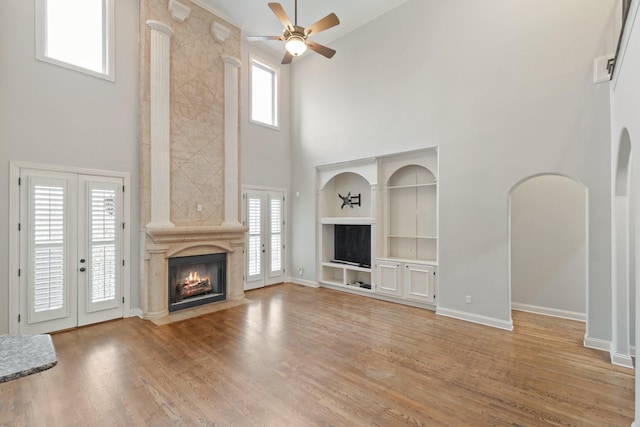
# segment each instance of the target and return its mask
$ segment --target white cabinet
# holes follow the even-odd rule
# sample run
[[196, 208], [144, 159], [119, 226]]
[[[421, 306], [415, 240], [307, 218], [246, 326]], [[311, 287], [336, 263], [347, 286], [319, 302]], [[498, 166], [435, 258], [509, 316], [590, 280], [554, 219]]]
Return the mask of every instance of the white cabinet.
[[407, 299], [420, 302], [431, 303], [431, 304], [435, 303], [435, 267], [430, 265], [417, 264], [413, 263], [406, 263], [403, 270], [404, 276], [404, 297]]
[[432, 265], [422, 264], [414, 262], [408, 262], [390, 259], [376, 259], [376, 285], [375, 289], [378, 294], [396, 297], [417, 302], [431, 304], [435, 304], [436, 300], [436, 267]]
[[379, 260], [376, 263], [376, 293], [398, 297], [402, 297], [401, 276], [402, 270], [399, 262]]

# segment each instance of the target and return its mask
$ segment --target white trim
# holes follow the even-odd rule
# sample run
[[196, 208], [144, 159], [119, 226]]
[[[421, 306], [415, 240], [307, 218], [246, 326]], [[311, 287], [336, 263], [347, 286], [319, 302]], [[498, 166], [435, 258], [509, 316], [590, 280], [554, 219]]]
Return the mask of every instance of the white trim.
[[603, 351], [610, 352], [611, 346], [611, 341], [604, 340], [597, 338], [590, 337], [585, 334], [583, 342], [583, 347]]
[[[248, 192], [258, 192], [265, 193], [269, 196], [273, 193], [281, 193], [283, 198], [282, 208], [282, 220], [284, 223], [281, 234], [282, 238], [281, 244], [285, 247], [282, 251], [282, 269], [285, 273], [276, 276], [277, 282], [271, 283], [268, 271], [265, 271], [266, 277], [261, 278], [262, 283], [256, 286], [252, 284], [257, 280], [248, 281], [248, 264], [247, 260], [248, 250], [245, 250], [243, 277], [243, 287], [245, 291], [251, 290], [279, 283], [281, 277], [285, 282], [291, 280], [285, 275], [289, 268], [288, 262], [289, 258], [288, 254], [289, 246], [288, 199], [289, 195], [286, 188], [252, 185], [242, 185], [241, 190], [242, 197], [241, 210], [241, 221], [244, 226], [247, 226], [246, 197]], [[248, 229], [245, 233], [244, 240], [246, 245]]]
[[586, 322], [586, 314], [584, 313], [570, 311], [546, 307], [532, 305], [512, 302], [511, 304], [512, 310], [527, 312], [537, 314], [554, 317], [583, 322]]
[[142, 310], [138, 308], [134, 308], [129, 311], [129, 315], [124, 317], [138, 317], [142, 319], [143, 318], [143, 314]]
[[509, 331], [513, 331], [513, 324], [512, 320], [507, 321], [500, 319], [485, 316], [467, 312], [439, 307], [436, 310], [436, 314], [452, 318], [501, 329]]
[[176, 0], [169, 0], [168, 9], [171, 14], [173, 19], [180, 22], [184, 22], [189, 16], [190, 12], [190, 8]]
[[[261, 126], [275, 130], [280, 130], [280, 92], [280, 69], [278, 66], [274, 66], [270, 61], [266, 61], [253, 53], [249, 53], [248, 86], [248, 98], [249, 112], [248, 117], [249, 123]], [[261, 68], [268, 72], [271, 72], [273, 76], [272, 82], [273, 86], [273, 94], [272, 103], [274, 123], [268, 123], [254, 120], [252, 115], [253, 105], [253, 100], [252, 96], [253, 90], [253, 83], [252, 76], [254, 63]]]
[[633, 361], [630, 355], [623, 354], [612, 352], [610, 354], [612, 364], [615, 365], [619, 366], [633, 369], [634, 368]]
[[308, 287], [315, 288], [319, 288], [320, 284], [316, 282], [308, 280], [298, 278], [288, 277], [287, 280], [288, 282]]
[[[125, 224], [123, 236], [123, 243], [122, 256], [125, 261], [123, 276], [123, 295], [125, 299], [125, 304], [123, 308], [123, 317], [133, 316], [132, 312], [139, 309], [131, 307], [132, 300], [131, 295], [131, 251], [131, 234], [133, 227], [131, 215], [131, 199], [132, 191], [130, 174], [126, 172], [108, 171], [96, 169], [89, 169], [56, 165], [49, 165], [30, 162], [10, 161], [9, 166], [10, 173], [9, 208], [9, 275], [8, 279], [9, 287], [9, 334], [16, 336], [19, 332], [18, 314], [19, 310], [19, 278], [16, 273], [20, 267], [19, 235], [17, 225], [20, 221], [19, 201], [20, 191], [18, 184], [21, 169], [36, 169], [44, 171], [73, 173], [80, 175], [107, 176], [122, 179], [125, 187], [125, 194], [123, 198], [123, 216], [122, 220]], [[11, 271], [15, 272], [16, 276], [12, 276]]]
[[229, 36], [231, 31], [230, 28], [223, 25], [216, 21], [211, 24], [210, 30], [215, 40], [219, 42], [224, 43]]
[[224, 20], [238, 28], [242, 28], [242, 24], [238, 21], [223, 13], [204, 0], [191, 0], [191, 3], [195, 4], [198, 6]]
[[103, 64], [104, 68], [102, 72], [92, 70], [54, 58], [47, 56], [46, 25], [46, 0], [36, 0], [35, 5], [35, 56], [37, 60], [51, 64], [105, 80], [115, 82], [115, 0], [104, 0], [103, 7], [106, 9], [105, 24], [103, 28], [103, 42], [104, 46], [103, 57]]
[[[620, 49], [617, 56], [616, 61], [613, 78], [613, 82], [612, 91], [615, 92], [626, 53], [630, 39], [631, 34], [635, 25], [636, 19], [638, 15], [638, 11], [640, 8], [640, 1], [633, 1], [632, 0], [627, 18], [627, 22], [623, 36], [620, 42]], [[622, 25], [626, 25], [623, 22]]]

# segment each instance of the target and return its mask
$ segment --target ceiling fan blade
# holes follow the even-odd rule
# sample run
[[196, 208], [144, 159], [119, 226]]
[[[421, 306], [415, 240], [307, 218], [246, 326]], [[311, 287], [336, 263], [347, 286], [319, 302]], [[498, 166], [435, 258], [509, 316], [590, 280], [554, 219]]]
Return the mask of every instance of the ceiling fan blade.
[[331, 13], [325, 17], [310, 26], [306, 28], [305, 32], [308, 36], [310, 34], [315, 34], [333, 27], [339, 24], [340, 22], [338, 18], [335, 13]]
[[318, 53], [330, 59], [331, 58], [335, 55], [336, 51], [332, 49], [312, 41], [307, 40], [306, 44], [309, 48]]
[[268, 3], [268, 5], [281, 23], [284, 27], [288, 29], [292, 29], [293, 27], [287, 15], [282, 6], [278, 3], [273, 2], [275, 3]]
[[287, 51], [286, 51], [282, 61], [281, 64], [285, 65], [291, 63], [294, 56]]
[[284, 40], [284, 37], [280, 36], [247, 36], [247, 40], [251, 41], [255, 41], [274, 40]]

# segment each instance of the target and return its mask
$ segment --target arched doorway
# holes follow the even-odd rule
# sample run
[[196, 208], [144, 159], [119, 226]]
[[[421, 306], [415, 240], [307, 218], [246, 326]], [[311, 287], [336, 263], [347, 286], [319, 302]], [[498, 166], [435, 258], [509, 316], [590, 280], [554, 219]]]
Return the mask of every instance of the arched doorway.
[[515, 186], [510, 193], [510, 276], [512, 309], [582, 321], [586, 320], [586, 299], [588, 278], [587, 265], [588, 252], [587, 229], [587, 190], [583, 185], [570, 178], [555, 174], [545, 174], [527, 178]]

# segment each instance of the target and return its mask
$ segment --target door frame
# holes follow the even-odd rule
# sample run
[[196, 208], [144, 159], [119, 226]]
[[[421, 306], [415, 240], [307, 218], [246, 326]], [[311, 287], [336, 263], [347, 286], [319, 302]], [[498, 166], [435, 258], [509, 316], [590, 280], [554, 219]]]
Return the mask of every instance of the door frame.
[[131, 270], [131, 195], [131, 181], [129, 172], [122, 172], [44, 164], [30, 162], [10, 161], [9, 168], [10, 175], [9, 182], [10, 186], [9, 193], [9, 275], [8, 279], [9, 287], [9, 335], [19, 335], [19, 323], [18, 318], [20, 307], [20, 278], [18, 274], [20, 268], [20, 238], [18, 226], [20, 222], [20, 194], [19, 179], [21, 169], [36, 169], [45, 172], [53, 172], [70, 173], [81, 175], [97, 176], [119, 178], [123, 180], [125, 191], [123, 198], [123, 216], [122, 220], [125, 225], [123, 232], [123, 240], [122, 256], [125, 261], [122, 274], [122, 294], [125, 299], [123, 314], [125, 318], [131, 316], [131, 283], [130, 278]]
[[[247, 185], [243, 185], [241, 189], [242, 201], [241, 206], [242, 204], [241, 216], [243, 224], [246, 224], [246, 202], [245, 195], [249, 192], [255, 191], [262, 192], [279, 192], [283, 194], [282, 215], [282, 219], [284, 223], [284, 227], [282, 229], [282, 244], [284, 248], [282, 252], [282, 264], [283, 272], [282, 276], [285, 283], [287, 280], [287, 266], [288, 258], [287, 254], [288, 248], [288, 207], [287, 209], [288, 191], [284, 188], [263, 186]], [[246, 288], [247, 280], [246, 274], [247, 272], [247, 267], [245, 264], [243, 271], [243, 288]], [[269, 272], [265, 270], [264, 274], [267, 275], [265, 282], [265, 286], [270, 286], [266, 283], [269, 278], [268, 276]], [[246, 265], [246, 252], [248, 249], [245, 244], [245, 252], [243, 255]], [[246, 232], [245, 234], [245, 241], [246, 243]]]

